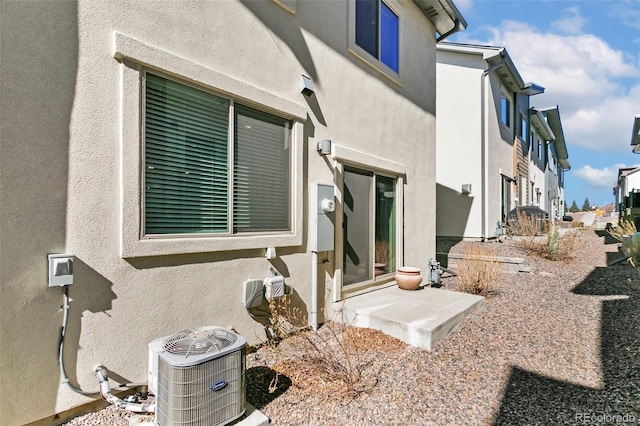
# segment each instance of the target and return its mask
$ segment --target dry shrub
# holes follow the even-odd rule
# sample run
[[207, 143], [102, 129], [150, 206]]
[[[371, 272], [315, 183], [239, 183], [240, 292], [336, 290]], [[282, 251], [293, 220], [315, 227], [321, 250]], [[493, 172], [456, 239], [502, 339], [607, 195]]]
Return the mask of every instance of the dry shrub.
[[488, 247], [479, 243], [468, 243], [463, 246], [464, 259], [460, 259], [457, 273], [458, 277], [457, 290], [477, 295], [486, 296], [496, 292], [498, 288], [496, 282], [502, 273], [504, 268], [502, 263], [497, 260], [496, 252], [495, 248]]
[[[377, 373], [369, 368], [371, 352], [385, 346], [379, 345], [381, 339], [390, 339], [400, 342], [377, 331], [358, 328], [345, 323], [327, 321], [317, 331], [301, 326], [303, 320], [298, 311], [291, 308], [286, 296], [279, 300], [270, 302], [270, 309], [272, 313], [272, 326], [278, 338], [277, 344], [272, 345], [278, 355], [279, 360], [273, 367], [277, 374], [269, 389], [277, 389], [279, 373], [291, 378], [293, 385], [301, 389], [314, 390], [314, 395], [322, 395], [326, 398], [335, 398], [349, 401], [357, 396], [374, 388], [377, 383]], [[318, 386], [322, 387], [322, 392], [315, 392]], [[372, 338], [371, 333], [378, 335], [377, 339]], [[387, 344], [387, 349], [392, 345]]]
[[571, 232], [561, 233], [557, 230], [553, 229], [549, 229], [544, 237], [532, 242], [529, 246], [524, 247], [528, 252], [543, 258], [555, 261], [573, 260], [575, 252], [579, 249], [579, 240], [577, 232]]
[[508, 228], [510, 235], [513, 235], [527, 237], [534, 237], [541, 233], [544, 225], [542, 219], [533, 215], [528, 215], [522, 211], [518, 210], [516, 213], [516, 219]]
[[627, 220], [622, 220], [617, 227], [612, 227], [606, 231], [615, 239], [620, 242], [622, 242], [624, 236], [632, 235], [637, 232], [636, 226], [635, 226], [634, 222]]
[[518, 237], [514, 240], [517, 246], [528, 252], [535, 251], [540, 243], [540, 239], [539, 235], [548, 230], [548, 223], [540, 218], [532, 215], [528, 215], [521, 211], [517, 211], [516, 221], [509, 226], [509, 235]]

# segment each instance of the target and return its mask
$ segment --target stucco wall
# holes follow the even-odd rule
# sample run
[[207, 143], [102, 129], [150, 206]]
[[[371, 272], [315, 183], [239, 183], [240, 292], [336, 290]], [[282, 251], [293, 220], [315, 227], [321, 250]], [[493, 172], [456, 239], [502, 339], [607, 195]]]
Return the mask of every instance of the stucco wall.
[[[500, 124], [501, 83], [495, 71], [483, 78], [483, 71], [489, 67], [480, 50], [474, 53], [464, 52], [449, 52], [440, 50], [438, 54], [437, 141], [438, 148], [437, 163], [438, 205], [437, 236], [473, 238], [491, 238], [495, 236], [496, 224], [502, 218], [501, 201], [502, 174], [513, 179], [513, 131]], [[486, 197], [482, 192], [482, 140], [484, 136], [486, 155]], [[471, 195], [459, 194], [462, 183], [472, 183]], [[486, 236], [483, 230], [483, 197], [485, 197]], [[510, 197], [513, 203], [515, 193]], [[511, 105], [516, 100], [512, 96]], [[486, 128], [482, 117], [486, 118]]]
[[[87, 390], [98, 390], [92, 366], [101, 362], [114, 374], [132, 382], [146, 382], [148, 341], [192, 326], [211, 325], [233, 327], [253, 343], [264, 339], [264, 330], [241, 306], [242, 280], [265, 277], [272, 263], [294, 290], [295, 302], [305, 311], [310, 304], [311, 256], [307, 249], [306, 189], [308, 182], [333, 183], [332, 162], [314, 152], [315, 142], [323, 139], [404, 165], [406, 175], [404, 194], [405, 263], [421, 265], [435, 252], [435, 45], [433, 28], [412, 2], [401, 2], [401, 85], [389, 79], [347, 51], [347, 4], [342, 2], [297, 2], [294, 16], [272, 2], [161, 2], [117, 1], [87, 2], [2, 2], [2, 222], [2, 268], [0, 389], [2, 424], [20, 424], [41, 419], [90, 401], [60, 384], [57, 357], [63, 289], [47, 288], [46, 254], [67, 252], [76, 255], [75, 274], [65, 349], [65, 365], [72, 382]], [[239, 250], [122, 258], [124, 180], [126, 144], [137, 143], [121, 126], [128, 117], [137, 117], [140, 111], [124, 109], [129, 92], [121, 93], [123, 75], [132, 71], [113, 57], [115, 31], [237, 81], [290, 103], [300, 105], [308, 116], [299, 142], [302, 152], [301, 191], [302, 227], [300, 245], [278, 247], [278, 258], [271, 263], [264, 258], [264, 246]], [[312, 77], [316, 96], [308, 100], [300, 94], [300, 74]], [[320, 267], [320, 275], [332, 278], [331, 262]]]
[[[441, 51], [438, 54], [437, 75], [437, 164], [436, 168], [437, 192], [437, 235], [445, 237], [462, 237], [479, 238], [482, 234], [482, 200], [481, 169], [482, 153], [481, 149], [482, 127], [481, 104], [482, 106], [481, 76], [486, 64], [481, 55], [462, 55]], [[462, 193], [462, 184], [472, 184], [471, 193]]]

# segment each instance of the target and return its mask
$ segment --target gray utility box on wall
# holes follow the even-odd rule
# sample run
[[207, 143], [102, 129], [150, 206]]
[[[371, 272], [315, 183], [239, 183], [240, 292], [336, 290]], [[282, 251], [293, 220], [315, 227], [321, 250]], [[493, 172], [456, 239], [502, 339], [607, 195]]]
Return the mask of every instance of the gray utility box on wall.
[[311, 183], [309, 191], [311, 226], [309, 230], [311, 250], [316, 252], [329, 251], [334, 251], [334, 238], [335, 208], [334, 185]]

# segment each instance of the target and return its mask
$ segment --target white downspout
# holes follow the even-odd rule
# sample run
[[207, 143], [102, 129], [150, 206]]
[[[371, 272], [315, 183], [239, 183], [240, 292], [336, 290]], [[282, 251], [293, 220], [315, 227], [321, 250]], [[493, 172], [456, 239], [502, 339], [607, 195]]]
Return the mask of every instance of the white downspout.
[[[482, 227], [481, 240], [487, 241], [488, 226], [487, 222], [488, 218], [488, 187], [487, 183], [488, 179], [488, 150], [487, 146], [489, 138], [489, 122], [488, 118], [489, 104], [489, 94], [490, 82], [488, 82], [486, 77], [494, 70], [505, 64], [504, 57], [500, 62], [483, 71], [481, 78], [481, 90], [482, 102], [481, 106], [482, 124], [483, 128], [481, 133], [481, 173]], [[501, 50], [500, 54], [503, 54]]]
[[311, 276], [312, 281], [311, 286], [311, 297], [310, 320], [310, 324], [313, 330], [317, 332], [318, 326], [317, 314], [318, 308], [318, 254], [316, 250], [311, 251], [312, 255]]

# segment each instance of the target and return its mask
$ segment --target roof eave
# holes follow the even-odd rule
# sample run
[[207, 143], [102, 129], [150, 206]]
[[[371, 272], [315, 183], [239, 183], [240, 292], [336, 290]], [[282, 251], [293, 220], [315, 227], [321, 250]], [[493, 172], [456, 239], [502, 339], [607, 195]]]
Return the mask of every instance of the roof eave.
[[547, 121], [555, 136], [555, 138], [553, 142], [555, 147], [558, 158], [564, 160], [569, 159], [560, 117], [558, 105], [544, 108], [536, 108], [537, 110], [542, 112], [546, 115]]
[[467, 22], [451, 0], [413, 0], [418, 7], [427, 18], [434, 26], [439, 36], [436, 41], [441, 41], [445, 38], [457, 32], [462, 31], [467, 28]]
[[515, 92], [519, 92], [526, 88], [524, 81], [519, 73], [506, 49], [499, 49], [499, 54], [486, 58], [488, 64], [492, 66], [497, 64], [504, 59], [504, 65], [500, 67], [495, 71], [511, 91]]
[[545, 141], [550, 141], [555, 139], [555, 136], [552, 130], [549, 126], [542, 113], [533, 108], [531, 110], [531, 124], [535, 129], [539, 137], [540, 137]]

